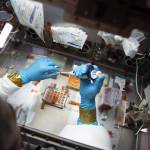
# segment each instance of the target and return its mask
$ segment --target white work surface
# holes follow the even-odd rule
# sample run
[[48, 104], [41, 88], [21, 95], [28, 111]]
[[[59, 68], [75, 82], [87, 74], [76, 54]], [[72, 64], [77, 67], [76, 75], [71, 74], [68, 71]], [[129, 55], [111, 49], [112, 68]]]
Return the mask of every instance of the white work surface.
[[33, 120], [29, 125], [31, 127], [47, 132], [58, 135], [65, 126], [65, 125], [70, 124], [75, 124], [77, 120], [78, 116], [78, 112], [71, 111], [67, 109], [62, 109], [52, 106], [45, 106], [44, 110], [40, 109], [41, 106], [40, 102], [37, 106], [36, 114]]
[[[63, 109], [48, 105], [46, 105], [44, 109], [41, 109], [42, 98], [41, 93], [44, 91], [45, 87], [51, 83], [55, 83], [57, 82], [58, 87], [64, 86], [67, 82], [67, 78], [62, 76], [57, 78], [57, 80], [51, 79], [46, 80], [41, 82], [41, 83], [36, 86], [31, 83], [28, 84], [23, 87], [8, 98], [8, 102], [12, 104], [14, 107], [22, 105], [22, 107], [26, 107], [28, 111], [27, 116], [27, 119], [22, 122], [27, 124], [25, 125], [39, 130], [57, 135], [74, 140], [93, 146], [96, 146], [95, 143], [98, 143], [97, 147], [98, 146], [103, 146], [99, 148], [103, 148], [108, 146], [109, 144], [109, 148], [106, 150], [110, 150], [111, 146], [109, 137], [107, 132], [103, 127], [93, 126], [92, 125], [91, 130], [88, 130], [89, 135], [92, 135], [89, 139], [84, 136], [86, 132], [82, 134], [80, 130], [84, 131], [81, 126], [78, 131], [78, 129], [76, 125], [79, 114], [79, 107], [77, 106], [72, 106], [72, 107], [68, 105]], [[71, 96], [69, 97], [72, 99], [80, 99], [79, 94], [80, 93], [70, 89], [69, 91]], [[96, 141], [93, 137], [94, 136], [95, 138], [95, 133], [97, 133], [97, 137], [99, 136], [102, 137], [106, 137], [105, 143], [100, 137], [99, 139], [98, 137]], [[76, 132], [71, 132], [72, 137], [75, 133], [75, 139], [71, 137], [70, 136], [70, 131], [72, 127], [74, 131], [77, 130]], [[78, 136], [80, 137], [83, 136], [79, 140]], [[91, 140], [92, 137], [93, 140]]]
[[[30, 83], [26, 85], [9, 97], [7, 101], [13, 105], [15, 107], [21, 106], [22, 105], [23, 107], [27, 107], [29, 113], [28, 113], [26, 121], [25, 121], [28, 126], [47, 132], [52, 133], [57, 135], [63, 129], [66, 124], [76, 124], [76, 122], [78, 118], [79, 113], [78, 112], [78, 108], [79, 107], [73, 106], [77, 108], [73, 109], [71, 109], [68, 107], [61, 109], [53, 106], [47, 105], [46, 105], [44, 109], [41, 109], [42, 98], [41, 93], [44, 91], [45, 87], [51, 83], [56, 83], [56, 80], [52, 79], [47, 79], [49, 80], [42, 81], [39, 85], [35, 86], [31, 83]], [[66, 83], [67, 85], [67, 78], [65, 77], [58, 78], [60, 77], [57, 78], [58, 88], [65, 84]], [[76, 98], [75, 97], [77, 92], [75, 92], [72, 90], [70, 90], [72, 97]]]

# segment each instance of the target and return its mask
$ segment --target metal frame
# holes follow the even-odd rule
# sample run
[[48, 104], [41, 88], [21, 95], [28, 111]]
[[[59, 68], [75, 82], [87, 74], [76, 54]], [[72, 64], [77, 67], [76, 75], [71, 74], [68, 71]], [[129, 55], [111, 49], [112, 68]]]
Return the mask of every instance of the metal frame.
[[98, 148], [97, 148], [73, 141], [48, 133], [43, 132], [36, 129], [31, 128], [26, 126], [18, 125], [19, 126], [21, 130], [21, 134], [23, 142], [28, 142], [26, 143], [34, 144], [43, 148], [55, 147], [55, 148], [59, 150], [59, 149], [64, 150], [103, 150]]

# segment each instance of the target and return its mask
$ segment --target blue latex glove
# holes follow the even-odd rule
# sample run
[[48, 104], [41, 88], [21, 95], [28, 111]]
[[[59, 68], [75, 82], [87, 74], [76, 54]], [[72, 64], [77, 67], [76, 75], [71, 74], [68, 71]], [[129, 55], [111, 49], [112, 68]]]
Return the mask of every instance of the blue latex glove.
[[[87, 70], [87, 65], [86, 64], [82, 64], [82, 65], [75, 67], [73, 71], [75, 75], [77, 78], [81, 78], [86, 74]], [[97, 66], [96, 67], [95, 65], [96, 69], [98, 69]]]
[[81, 108], [90, 109], [95, 109], [95, 98], [98, 93], [99, 93], [103, 83], [103, 81], [105, 77], [105, 75], [103, 74], [101, 74], [100, 77], [97, 78], [94, 82], [95, 83], [91, 83], [91, 81], [89, 80], [84, 79], [80, 79], [80, 88], [81, 102], [80, 106]]
[[[95, 102], [95, 98], [98, 93], [99, 93], [102, 86], [103, 82], [105, 78], [105, 75], [103, 74], [101, 74], [98, 78], [93, 81], [93, 83], [91, 83], [91, 81], [87, 79], [82, 79], [82, 75], [85, 75], [87, 68], [86, 64], [84, 65], [79, 66], [74, 69], [74, 73], [76, 77], [80, 78], [80, 89], [81, 101], [80, 108], [83, 109], [88, 110], [92, 110], [96, 109]], [[78, 122], [78, 124], [82, 124], [85, 123], [81, 121], [79, 117]], [[99, 68], [97, 66], [93, 65], [95, 69], [95, 70], [99, 71]], [[92, 124], [96, 124], [96, 122], [92, 122]]]
[[34, 62], [27, 68], [20, 71], [19, 73], [23, 82], [23, 83], [27, 83], [31, 81], [43, 80], [49, 78], [55, 77], [58, 73], [59, 69], [59, 67], [47, 57], [43, 56], [45, 57], [42, 57]]

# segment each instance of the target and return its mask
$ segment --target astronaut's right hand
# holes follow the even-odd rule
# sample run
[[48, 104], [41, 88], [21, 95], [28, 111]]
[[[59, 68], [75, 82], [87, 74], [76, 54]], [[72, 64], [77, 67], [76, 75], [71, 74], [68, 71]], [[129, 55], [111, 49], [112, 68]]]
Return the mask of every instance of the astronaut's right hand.
[[59, 70], [58, 64], [57, 66], [52, 60], [45, 56], [44, 56], [39, 59], [34, 61], [28, 68], [20, 70], [19, 72], [22, 82], [23, 80], [24, 85], [25, 83], [29, 83], [31, 81], [36, 81], [43, 80], [48, 78], [52, 78], [56, 76], [58, 74]]

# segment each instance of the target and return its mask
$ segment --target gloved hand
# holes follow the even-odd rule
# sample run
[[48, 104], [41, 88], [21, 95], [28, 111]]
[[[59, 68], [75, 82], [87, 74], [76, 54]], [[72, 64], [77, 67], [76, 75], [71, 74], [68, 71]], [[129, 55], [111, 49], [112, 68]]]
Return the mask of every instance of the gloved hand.
[[[76, 77], [79, 77], [80, 79], [80, 92], [81, 98], [80, 111], [80, 115], [78, 120], [78, 124], [95, 124], [96, 122], [96, 113], [95, 98], [96, 96], [99, 92], [102, 86], [103, 82], [105, 78], [105, 75], [103, 74], [101, 74], [97, 79], [96, 78], [92, 84], [91, 81], [87, 79], [82, 79], [82, 75], [85, 75], [86, 71], [86, 64], [84, 65], [82, 65], [75, 68], [74, 70]], [[95, 70], [99, 71], [99, 68], [97, 66], [93, 65], [95, 69]]]
[[42, 57], [31, 64], [28, 68], [22, 70], [21, 69], [19, 73], [21, 77], [21, 80], [24, 82], [22, 83], [27, 83], [31, 81], [41, 80], [49, 78], [54, 77], [56, 76], [59, 70], [59, 67], [47, 57], [43, 56], [45, 57]]
[[106, 75], [102, 74], [94, 81], [93, 85], [90, 80], [82, 79], [80, 79], [80, 91], [81, 99], [81, 103], [80, 107], [82, 108], [89, 109], [95, 109], [95, 98], [98, 93], [99, 93], [103, 83], [103, 81], [105, 77], [105, 76]]
[[[79, 66], [76, 66], [73, 70], [74, 73], [77, 78], [81, 78], [87, 73], [88, 67], [87, 69], [87, 64], [83, 64]], [[96, 67], [95, 65], [96, 69], [98, 69], [97, 66]]]

